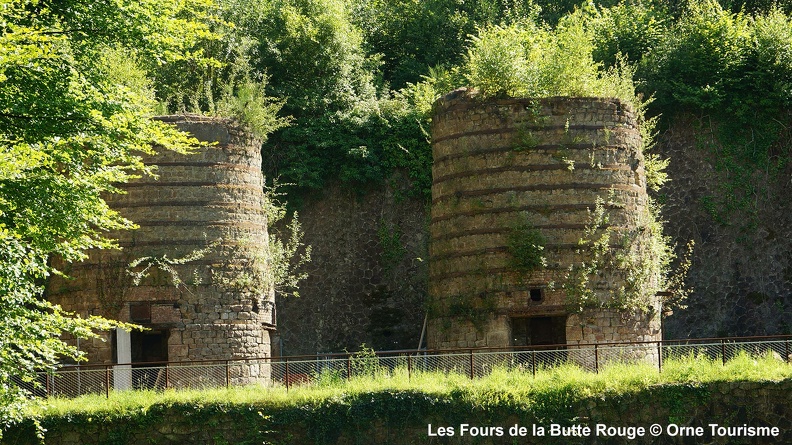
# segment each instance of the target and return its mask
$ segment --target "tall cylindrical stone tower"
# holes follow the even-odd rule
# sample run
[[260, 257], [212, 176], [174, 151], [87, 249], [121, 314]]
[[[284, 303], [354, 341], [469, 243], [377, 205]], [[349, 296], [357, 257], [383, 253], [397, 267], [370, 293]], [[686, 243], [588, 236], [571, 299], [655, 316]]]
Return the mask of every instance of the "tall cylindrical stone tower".
[[[156, 167], [157, 177], [146, 176], [119, 186], [126, 194], [106, 196], [109, 206], [138, 225], [139, 229], [110, 234], [110, 238], [117, 238], [122, 250], [93, 251], [84, 263], [63, 266], [70, 279], [54, 278], [48, 286], [48, 298], [65, 309], [83, 315], [94, 314], [142, 325], [150, 329], [143, 332], [106, 333], [104, 340], [80, 344], [91, 364], [124, 362], [123, 355], [135, 362], [202, 360], [223, 360], [245, 357], [266, 357], [270, 355], [270, 332], [275, 326], [274, 292], [266, 279], [267, 220], [263, 210], [264, 199], [260, 144], [231, 121], [197, 116], [167, 116], [160, 118], [210, 145], [196, 148], [196, 153], [186, 155], [159, 149], [156, 154], [144, 156], [144, 163]], [[128, 271], [142, 274], [138, 283]], [[119, 352], [120, 345], [131, 350]]]
[[[428, 344], [429, 348], [534, 346], [540, 345], [653, 340], [660, 339], [659, 304], [655, 295], [644, 295], [647, 309], [634, 311], [607, 309], [609, 302], [633, 290], [628, 270], [606, 267], [594, 274], [581, 272], [585, 263], [596, 260], [595, 243], [607, 231], [609, 252], [640, 254], [641, 249], [628, 234], [642, 233], [648, 202], [640, 134], [633, 109], [616, 99], [559, 97], [539, 99], [479, 99], [473, 91], [459, 89], [436, 102], [432, 128], [434, 166], [432, 191]], [[588, 305], [574, 295], [575, 279], [585, 278], [590, 291]], [[642, 277], [656, 284], [658, 277]]]

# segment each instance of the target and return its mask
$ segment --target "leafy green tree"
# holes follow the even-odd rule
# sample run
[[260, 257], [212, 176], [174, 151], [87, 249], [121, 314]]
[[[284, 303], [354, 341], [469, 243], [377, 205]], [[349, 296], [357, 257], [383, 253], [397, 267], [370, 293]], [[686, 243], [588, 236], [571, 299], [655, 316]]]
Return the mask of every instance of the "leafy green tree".
[[594, 59], [608, 66], [613, 66], [619, 61], [619, 54], [625, 59], [633, 63], [638, 63], [645, 54], [655, 49], [662, 41], [665, 36], [667, 27], [671, 25], [671, 16], [666, 8], [653, 5], [649, 1], [633, 0], [624, 2], [609, 8], [599, 8], [590, 25], [593, 29], [594, 35]]
[[478, 88], [484, 95], [493, 96], [504, 95], [522, 97], [573, 96], [594, 96], [617, 97], [637, 105], [641, 105], [635, 94], [631, 68], [618, 64], [615, 68], [605, 69], [593, 59], [594, 44], [592, 28], [587, 24], [591, 19], [592, 10], [579, 10], [562, 18], [554, 29], [529, 21], [525, 21], [508, 26], [495, 26], [483, 28], [477, 36], [471, 38], [464, 64], [459, 69], [470, 86]]
[[267, 88], [268, 94], [286, 99], [283, 112], [296, 118], [352, 109], [359, 102], [373, 99], [376, 94], [372, 81], [373, 71], [377, 62], [367, 56], [362, 47], [362, 37], [359, 31], [350, 21], [349, 5], [342, 0], [272, 0], [256, 6], [258, 13], [246, 23], [247, 33], [259, 39], [252, 65], [258, 72], [266, 72], [270, 78]]
[[289, 201], [293, 204], [297, 197], [293, 192], [321, 188], [329, 178], [340, 179], [345, 183], [358, 187], [389, 178], [395, 169], [406, 169], [417, 190], [428, 190], [430, 148], [421, 129], [425, 116], [415, 111], [406, 98], [377, 88], [378, 57], [366, 54], [360, 29], [353, 22], [349, 3], [338, 0], [272, 0], [255, 6], [258, 12], [244, 20], [245, 33], [256, 37], [258, 43], [251, 64], [257, 72], [266, 72], [269, 77], [267, 93], [286, 100], [281, 114], [292, 118], [291, 124], [272, 135], [264, 146], [265, 172], [269, 179], [279, 178], [282, 184], [293, 184]]
[[540, 10], [532, 0], [475, 0], [471, 1], [445, 0], [375, 0], [356, 2], [352, 20], [361, 30], [365, 39], [365, 46], [368, 52], [381, 55], [383, 64], [381, 68], [383, 80], [396, 90], [420, 81], [422, 76], [427, 74], [430, 67], [443, 66], [449, 67], [462, 62], [466, 40], [480, 27], [497, 24], [506, 25], [523, 19], [536, 17]]
[[204, 57], [205, 63], [198, 63], [192, 58], [184, 58], [164, 65], [154, 62], [147, 69], [153, 75], [156, 95], [163, 112], [192, 113], [233, 117], [243, 124], [255, 135], [264, 141], [272, 131], [287, 125], [288, 120], [277, 115], [284, 101], [267, 96], [268, 79], [267, 70], [253, 65], [258, 59], [260, 40], [257, 25], [263, 15], [272, 13], [272, 5], [267, 1], [257, 2], [246, 0], [216, 0], [207, 20], [211, 34], [200, 36], [191, 51]]
[[46, 277], [55, 272], [47, 260], [55, 254], [69, 261], [84, 259], [86, 249], [112, 247], [105, 235], [108, 230], [134, 226], [108, 207], [100, 194], [118, 192], [114, 185], [146, 169], [137, 154], [150, 152], [153, 143], [174, 150], [188, 150], [194, 141], [171, 127], [151, 119], [154, 105], [152, 87], [135, 61], [164, 65], [180, 60], [206, 61], [188, 51], [198, 39], [210, 36], [204, 20], [210, 4], [208, 0], [120, 0], [106, 3], [83, 0], [3, 0], [0, 4], [0, 423], [12, 420], [25, 393], [15, 383], [32, 381], [37, 370], [52, 369], [62, 357], [80, 358], [81, 352], [59, 340], [64, 333], [88, 339], [94, 330], [112, 328], [113, 322], [94, 317], [86, 319], [65, 312], [41, 298]]

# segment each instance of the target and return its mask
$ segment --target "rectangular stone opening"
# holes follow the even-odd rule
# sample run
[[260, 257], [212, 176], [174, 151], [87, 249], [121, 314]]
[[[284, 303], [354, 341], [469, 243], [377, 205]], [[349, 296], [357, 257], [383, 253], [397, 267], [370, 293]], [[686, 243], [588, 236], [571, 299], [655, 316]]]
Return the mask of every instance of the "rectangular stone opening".
[[[130, 339], [132, 366], [132, 384], [135, 389], [163, 389], [167, 384], [162, 362], [168, 362], [168, 341], [169, 331], [165, 329], [154, 329], [141, 332], [137, 331], [131, 332]], [[152, 363], [148, 365], [144, 363]]]
[[132, 303], [129, 305], [130, 319], [133, 323], [151, 323], [151, 304], [146, 302], [141, 303]]
[[566, 344], [566, 315], [561, 316], [521, 317], [511, 318], [512, 342], [512, 346], [538, 346], [561, 345]]
[[134, 331], [130, 333], [131, 353], [132, 363], [156, 362], [164, 362], [168, 361], [168, 339], [169, 331], [166, 329], [153, 329], [144, 331]]
[[519, 360], [526, 365], [538, 368], [549, 368], [567, 362], [568, 358], [566, 348], [566, 327], [567, 315], [559, 316], [516, 317], [511, 319], [511, 331], [512, 345], [516, 347], [531, 347], [532, 351], [518, 354]]

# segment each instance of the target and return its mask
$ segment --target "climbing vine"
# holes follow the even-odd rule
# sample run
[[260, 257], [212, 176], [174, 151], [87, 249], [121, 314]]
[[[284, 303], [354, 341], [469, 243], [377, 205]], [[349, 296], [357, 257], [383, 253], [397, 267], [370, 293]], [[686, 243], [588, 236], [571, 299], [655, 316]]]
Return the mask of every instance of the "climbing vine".
[[544, 251], [546, 240], [539, 230], [527, 221], [525, 221], [512, 228], [507, 237], [507, 248], [510, 255], [509, 260], [509, 266], [516, 271], [525, 274], [538, 270], [545, 267], [547, 262]]
[[[662, 222], [658, 219], [658, 207], [650, 201], [648, 206], [639, 211], [634, 228], [610, 226], [609, 208], [618, 208], [623, 205], [614, 201], [612, 195], [608, 201], [598, 198], [594, 209], [590, 211], [588, 223], [579, 241], [577, 253], [584, 259], [571, 265], [564, 274], [561, 286], [567, 296], [567, 305], [573, 310], [579, 312], [589, 308], [607, 308], [625, 311], [650, 311], [655, 309], [654, 304], [657, 295], [661, 295], [661, 301], [666, 308], [682, 306], [689, 292], [684, 283], [690, 264], [693, 242], [687, 243], [688, 250], [676, 267], [672, 269], [672, 263], [676, 257], [669, 238], [662, 233]], [[616, 289], [609, 288], [608, 284], [616, 282], [621, 283]]]
[[402, 232], [398, 224], [388, 224], [383, 218], [380, 222], [377, 232], [380, 246], [382, 250], [381, 255], [381, 261], [382, 265], [385, 270], [392, 270], [403, 258], [407, 251], [402, 242]]

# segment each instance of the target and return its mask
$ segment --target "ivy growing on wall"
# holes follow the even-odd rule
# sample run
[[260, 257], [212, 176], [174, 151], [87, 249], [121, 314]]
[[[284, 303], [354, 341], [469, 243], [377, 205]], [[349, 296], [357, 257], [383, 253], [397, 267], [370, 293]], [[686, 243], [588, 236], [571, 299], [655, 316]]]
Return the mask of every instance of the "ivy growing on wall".
[[538, 270], [546, 266], [546, 261], [544, 249], [546, 240], [539, 230], [526, 221], [519, 224], [512, 228], [507, 237], [507, 249], [510, 255], [509, 262], [509, 266], [516, 271], [525, 274]]
[[[662, 295], [663, 308], [682, 307], [689, 291], [684, 282], [690, 263], [690, 256], [693, 246], [692, 240], [688, 245], [688, 251], [676, 267], [672, 267], [675, 256], [670, 239], [662, 234], [662, 224], [657, 215], [658, 209], [652, 202], [638, 213], [635, 226], [631, 228], [610, 226], [609, 208], [619, 208], [622, 204], [613, 201], [611, 196], [608, 201], [599, 198], [594, 208], [589, 214], [589, 221], [582, 236], [578, 242], [579, 248], [576, 253], [583, 259], [569, 266], [561, 281], [561, 287], [565, 292], [570, 309], [577, 312], [592, 308], [606, 308], [624, 311], [636, 311], [650, 312], [659, 308], [653, 307], [658, 295]], [[614, 283], [623, 283], [613, 290], [606, 285]]]

